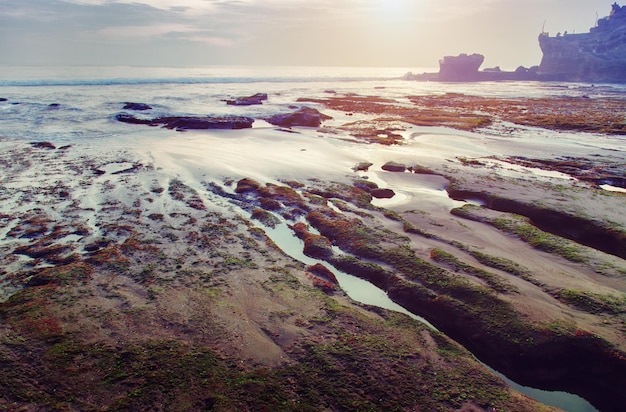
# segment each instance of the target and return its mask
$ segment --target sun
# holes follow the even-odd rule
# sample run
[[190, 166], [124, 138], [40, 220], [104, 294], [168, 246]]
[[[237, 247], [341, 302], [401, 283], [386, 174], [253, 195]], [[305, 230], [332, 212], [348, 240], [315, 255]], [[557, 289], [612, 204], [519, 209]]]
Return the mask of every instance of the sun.
[[420, 2], [415, 0], [373, 0], [373, 5], [372, 12], [376, 13], [376, 18], [382, 20], [390, 22], [399, 21], [405, 21], [410, 19], [416, 15], [420, 6]]

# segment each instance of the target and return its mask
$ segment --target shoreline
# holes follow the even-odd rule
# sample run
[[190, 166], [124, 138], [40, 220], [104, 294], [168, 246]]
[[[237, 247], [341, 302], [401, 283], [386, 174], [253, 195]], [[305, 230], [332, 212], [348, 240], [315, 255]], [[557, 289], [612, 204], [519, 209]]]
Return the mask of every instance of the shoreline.
[[[394, 102], [381, 103], [366, 99], [345, 101], [340, 97], [317, 102], [323, 113], [351, 112], [359, 127], [331, 120], [319, 128], [294, 128], [290, 133], [274, 128], [255, 128], [237, 131], [175, 132], [138, 127], [135, 141], [111, 146], [116, 139], [74, 142], [68, 149], [35, 147], [24, 141], [1, 138], [3, 177], [2, 250], [4, 281], [24, 287], [1, 305], [0, 316], [8, 322], [1, 330], [2, 350], [15, 354], [8, 343], [18, 341], [18, 335], [44, 352], [61, 340], [77, 335], [81, 341], [116, 345], [133, 340], [136, 332], [146, 343], [155, 337], [211, 347], [224, 359], [242, 359], [252, 367], [276, 368], [299, 358], [315, 340], [312, 331], [329, 333], [334, 346], [343, 339], [341, 334], [324, 329], [345, 316], [353, 310], [373, 318], [394, 316], [353, 306], [339, 291], [329, 297], [351, 308], [348, 313], [309, 291], [312, 281], [305, 268], [286, 259], [262, 233], [236, 214], [228, 202], [236, 202], [268, 226], [277, 215], [293, 224], [304, 221], [346, 254], [326, 256], [330, 262], [352, 267], [346, 255], [381, 266], [368, 272], [394, 299], [480, 353], [479, 340], [459, 327], [456, 309], [468, 304], [479, 290], [507, 315], [522, 319], [519, 324], [490, 325], [479, 301], [472, 303], [477, 311], [469, 322], [500, 346], [504, 360], [497, 368], [513, 370], [523, 380], [532, 380], [532, 373], [505, 364], [514, 350], [530, 353], [562, 344], [582, 349], [589, 341], [591, 358], [605, 360], [609, 353], [624, 354], [624, 303], [601, 300], [626, 293], [622, 259], [557, 238], [556, 243], [575, 247], [579, 261], [537, 248], [518, 236], [491, 223], [519, 219], [489, 208], [467, 209], [461, 217], [449, 212], [462, 204], [445, 200], [442, 190], [460, 189], [532, 204], [540, 201], [545, 208], [612, 223], [615, 230], [624, 231], [626, 222], [619, 212], [625, 196], [601, 190], [591, 181], [569, 179], [559, 168], [559, 162], [538, 163], [547, 156], [579, 159], [569, 171], [585, 171], [583, 159], [605, 167], [626, 156], [619, 139], [613, 147], [603, 144], [604, 135], [593, 141], [571, 131], [556, 135], [548, 142], [519, 125], [520, 137], [494, 136], [480, 129], [434, 134], [432, 128], [403, 122], [405, 112]], [[587, 378], [572, 370], [575, 378], [568, 383], [545, 376], [534, 377], [548, 388], [561, 386], [583, 392], [606, 411], [618, 403], [618, 379], [603, 380], [607, 393], [584, 387]], [[375, 207], [363, 181], [410, 193], [399, 203], [389, 203], [385, 209]], [[428, 168], [433, 176], [381, 170], [387, 161]], [[418, 277], [424, 267], [455, 284], [456, 289]], [[402, 145], [381, 145], [369, 140], [371, 136], [384, 139], [395, 133], [401, 136]], [[34, 320], [49, 319], [28, 333], [18, 313], [26, 313]], [[237, 192], [237, 182], [245, 178], [258, 181], [259, 186], [248, 192]], [[227, 333], [214, 343], [200, 332], [218, 326]], [[514, 262], [529, 271], [516, 276], [502, 267], [503, 262]], [[289, 300], [303, 292], [311, 299], [308, 307], [300, 308]], [[64, 301], [45, 295], [51, 290], [72, 302], [71, 316], [62, 309]], [[44, 301], [52, 320], [27, 305]], [[375, 340], [377, 327], [353, 319], [369, 331], [364, 337]], [[99, 307], [102, 314], [80, 315], [78, 308]], [[499, 267], [477, 260], [478, 252], [492, 257]], [[196, 318], [203, 308], [214, 316], [203, 324]], [[370, 170], [356, 173], [353, 168], [361, 162], [372, 162]], [[514, 326], [520, 335], [508, 338], [498, 332]], [[407, 258], [424, 266], [417, 270], [399, 264]], [[469, 108], [490, 100], [451, 96], [469, 101]], [[575, 291], [586, 297], [592, 306], [579, 306]], [[155, 311], [173, 305], [181, 310], [167, 310], [160, 320]], [[567, 365], [556, 358], [555, 373], [563, 373]], [[430, 310], [435, 306], [450, 316], [446, 320]], [[314, 320], [301, 311], [308, 310], [327, 320]], [[446, 399], [459, 407], [464, 404], [451, 394]], [[353, 233], [344, 220], [365, 230]], [[516, 164], [511, 157], [522, 155], [526, 164]], [[126, 325], [115, 318], [120, 314], [132, 320]], [[384, 333], [402, 333], [388, 324]], [[392, 121], [379, 122], [381, 115], [392, 115]], [[533, 362], [548, 362], [538, 352]], [[289, 268], [292, 279], [276, 267]], [[141, 326], [142, 313], [151, 321]], [[374, 236], [361, 244], [359, 236]], [[244, 341], [244, 350], [231, 343]], [[617, 357], [614, 370], [624, 363]]]

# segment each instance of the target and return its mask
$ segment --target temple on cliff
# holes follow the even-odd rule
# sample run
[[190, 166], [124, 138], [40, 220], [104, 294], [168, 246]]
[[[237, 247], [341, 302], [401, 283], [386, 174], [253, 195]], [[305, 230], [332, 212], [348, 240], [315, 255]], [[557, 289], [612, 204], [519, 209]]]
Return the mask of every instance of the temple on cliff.
[[547, 80], [605, 82], [626, 82], [626, 6], [621, 6], [615, 2], [608, 16], [598, 20], [596, 26], [590, 29], [589, 33], [573, 34], [559, 33], [553, 38], [547, 33], [541, 33], [538, 37], [543, 56], [538, 72], [539, 78]]

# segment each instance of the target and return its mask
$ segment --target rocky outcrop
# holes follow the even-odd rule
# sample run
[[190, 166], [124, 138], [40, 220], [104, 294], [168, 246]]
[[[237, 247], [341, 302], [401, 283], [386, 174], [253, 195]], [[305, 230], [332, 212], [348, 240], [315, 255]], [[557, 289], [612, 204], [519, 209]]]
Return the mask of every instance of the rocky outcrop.
[[390, 279], [387, 293], [396, 302], [410, 311], [426, 318], [441, 331], [461, 343], [480, 359], [519, 383], [531, 386], [575, 392], [583, 396], [602, 411], [621, 411], [626, 398], [623, 388], [626, 383], [626, 360], [606, 342], [588, 333], [580, 332], [574, 335], [563, 335], [545, 330], [540, 331], [529, 328], [522, 328], [514, 331], [527, 338], [521, 343], [502, 335], [490, 325], [488, 320], [473, 316], [466, 306], [455, 299], [441, 298], [434, 294], [426, 288], [397, 279]]
[[484, 55], [476, 54], [469, 55], [465, 54], [461, 54], [457, 56], [446, 56], [442, 59], [439, 62], [440, 67], [438, 79], [442, 81], [465, 81], [476, 80], [478, 75], [478, 71], [484, 60]]
[[236, 116], [214, 117], [173, 116], [171, 117], [160, 117], [152, 119], [145, 119], [136, 117], [126, 113], [121, 113], [116, 116], [116, 120], [124, 123], [135, 124], [140, 124], [152, 126], [161, 126], [170, 129], [176, 129], [177, 131], [192, 130], [219, 129], [238, 129], [251, 128], [254, 121], [254, 119], [247, 117]]
[[502, 71], [499, 66], [478, 71], [484, 60], [484, 56], [480, 54], [461, 54], [457, 56], [445, 56], [440, 62], [440, 69], [438, 73], [432, 73], [414, 74], [410, 72], [402, 77], [407, 80], [430, 81], [459, 82], [492, 81], [519, 81], [538, 80], [538, 74], [539, 66], [528, 67], [520, 66], [514, 71]]
[[318, 277], [322, 278], [332, 283], [337, 285], [339, 284], [337, 279], [333, 272], [324, 265], [320, 263], [315, 264], [307, 267], [307, 271]]
[[446, 190], [451, 198], [456, 200], [477, 199], [484, 203], [485, 207], [498, 211], [512, 213], [527, 217], [539, 229], [574, 241], [581, 244], [621, 258], [626, 260], [626, 234], [607, 225], [597, 221], [542, 207], [516, 200], [492, 195], [482, 192], [458, 189], [451, 185]]
[[538, 74], [544, 80], [605, 82], [626, 82], [626, 6], [620, 6], [615, 3], [609, 16], [598, 20], [597, 26], [590, 29], [590, 33], [573, 34], [559, 33], [553, 38], [547, 33], [540, 34], [539, 43], [543, 52], [543, 56]]
[[268, 100], [268, 95], [265, 93], [258, 93], [251, 96], [244, 97], [240, 97], [233, 99], [226, 100], [226, 103], [229, 105], [241, 106], [258, 105], [262, 104], [262, 102]]
[[300, 126], [311, 127], [318, 127], [326, 120], [332, 119], [332, 117], [320, 113], [317, 109], [304, 107], [296, 111], [296, 112], [284, 114], [278, 114], [266, 119], [269, 123], [277, 126], [286, 127]]

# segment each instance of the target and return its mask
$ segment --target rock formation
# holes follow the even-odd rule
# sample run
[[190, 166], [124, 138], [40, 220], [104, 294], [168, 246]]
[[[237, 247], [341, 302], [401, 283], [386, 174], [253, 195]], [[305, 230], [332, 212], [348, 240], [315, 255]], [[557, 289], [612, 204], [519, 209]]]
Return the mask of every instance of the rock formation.
[[321, 113], [316, 109], [305, 107], [292, 113], [282, 114], [276, 114], [265, 120], [271, 124], [278, 126], [285, 127], [301, 126], [310, 127], [319, 127], [323, 121], [331, 119], [331, 117]]
[[538, 80], [537, 74], [539, 67], [535, 66], [528, 68], [520, 66], [514, 71], [502, 71], [499, 66], [478, 71], [484, 60], [484, 56], [480, 54], [473, 54], [469, 55], [464, 53], [457, 56], [446, 56], [439, 61], [440, 69], [438, 73], [432, 73], [414, 74], [410, 72], [404, 75], [404, 79], [408, 80], [431, 81], [460, 82], [489, 81], [519, 81]]
[[252, 118], [239, 116], [211, 117], [177, 116], [161, 117], [150, 119], [139, 118], [127, 113], [120, 113], [114, 117], [120, 122], [132, 124], [142, 124], [152, 126], [161, 126], [170, 129], [176, 129], [177, 131], [192, 130], [217, 129], [238, 129], [251, 128], [254, 121]]
[[608, 82], [626, 82], [626, 7], [614, 3], [610, 15], [598, 20], [596, 27], [591, 28], [589, 33], [573, 34], [563, 34], [559, 33], [553, 38], [547, 33], [540, 33], [539, 42], [543, 55], [538, 74], [542, 79], [549, 80], [573, 81]]
[[462, 81], [475, 80], [478, 75], [478, 70], [484, 61], [484, 56], [480, 54], [475, 54], [469, 55], [465, 54], [461, 54], [457, 56], [446, 56], [439, 61], [440, 68], [439, 73], [439, 80], [446, 81]]
[[241, 106], [258, 105], [262, 104], [262, 102], [268, 100], [268, 95], [265, 93], [257, 93], [255, 95], [226, 100], [226, 103], [229, 105]]

